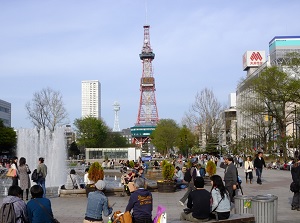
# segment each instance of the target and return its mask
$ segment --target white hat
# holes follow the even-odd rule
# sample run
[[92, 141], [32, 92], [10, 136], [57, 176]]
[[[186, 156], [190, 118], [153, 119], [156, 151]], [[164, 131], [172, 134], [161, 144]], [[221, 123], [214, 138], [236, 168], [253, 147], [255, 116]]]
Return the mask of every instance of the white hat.
[[106, 186], [106, 185], [105, 181], [101, 180], [98, 180], [96, 184], [95, 182], [95, 187], [99, 190], [104, 190]]

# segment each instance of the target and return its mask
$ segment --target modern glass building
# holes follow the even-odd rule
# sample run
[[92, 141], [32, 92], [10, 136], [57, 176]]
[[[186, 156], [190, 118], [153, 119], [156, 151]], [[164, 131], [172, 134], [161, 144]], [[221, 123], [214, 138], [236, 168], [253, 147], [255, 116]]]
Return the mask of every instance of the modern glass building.
[[0, 99], [0, 120], [2, 120], [5, 126], [10, 127], [11, 127], [11, 103], [5, 101]]

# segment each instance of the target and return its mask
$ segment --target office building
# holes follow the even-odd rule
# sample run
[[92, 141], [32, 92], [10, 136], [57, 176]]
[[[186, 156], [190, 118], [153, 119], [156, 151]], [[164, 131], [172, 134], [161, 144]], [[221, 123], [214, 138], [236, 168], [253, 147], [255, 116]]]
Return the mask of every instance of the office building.
[[101, 117], [101, 86], [99, 81], [97, 80], [84, 80], [86, 81], [82, 81], [82, 117], [85, 117], [89, 116], [94, 117], [100, 119]]
[[4, 125], [8, 127], [11, 127], [11, 103], [4, 101], [0, 99], [0, 120], [2, 120]]

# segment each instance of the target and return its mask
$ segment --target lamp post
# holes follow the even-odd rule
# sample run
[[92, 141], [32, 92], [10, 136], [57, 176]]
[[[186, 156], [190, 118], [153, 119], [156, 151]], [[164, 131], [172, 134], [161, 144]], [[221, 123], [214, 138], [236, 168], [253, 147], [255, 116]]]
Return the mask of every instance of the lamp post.
[[185, 143], [186, 147], [187, 157], [189, 156], [188, 146], [187, 141], [187, 135], [185, 135]]
[[243, 134], [244, 147], [244, 151], [246, 152], [247, 155], [246, 142], [246, 134]]

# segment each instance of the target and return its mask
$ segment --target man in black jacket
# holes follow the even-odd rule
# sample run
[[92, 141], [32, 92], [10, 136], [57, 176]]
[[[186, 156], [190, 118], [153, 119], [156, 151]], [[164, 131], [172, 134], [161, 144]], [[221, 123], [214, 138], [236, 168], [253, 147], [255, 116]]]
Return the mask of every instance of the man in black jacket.
[[263, 154], [260, 150], [257, 155], [254, 161], [254, 168], [256, 171], [257, 178], [257, 182], [258, 184], [262, 184], [261, 178], [262, 174], [263, 166], [266, 167], [265, 161], [264, 160], [262, 156], [263, 156]]
[[207, 221], [209, 220], [210, 210], [210, 198], [211, 196], [209, 192], [205, 189], [204, 188], [204, 180], [201, 176], [197, 176], [194, 181], [195, 190], [194, 190], [189, 193], [188, 199], [187, 206], [190, 211], [189, 213], [185, 213], [185, 212], [181, 213], [180, 220], [185, 220], [193, 222], [202, 222]]
[[237, 169], [233, 162], [233, 157], [229, 155], [225, 156], [224, 157], [224, 163], [223, 161], [220, 165], [220, 167], [225, 169], [224, 176], [224, 178], [225, 186], [229, 193], [231, 202], [234, 202], [233, 195], [234, 197], [234, 191], [236, 190], [237, 182]]

